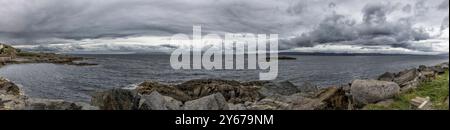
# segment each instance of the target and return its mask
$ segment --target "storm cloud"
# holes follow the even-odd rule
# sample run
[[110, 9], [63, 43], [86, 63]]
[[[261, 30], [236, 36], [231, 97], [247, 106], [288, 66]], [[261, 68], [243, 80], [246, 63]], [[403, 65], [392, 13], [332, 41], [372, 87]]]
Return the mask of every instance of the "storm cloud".
[[261, 0], [107, 0], [0, 0], [0, 42], [37, 50], [56, 51], [94, 51], [98, 49], [109, 49], [109, 51], [140, 51], [176, 48], [164, 42], [166, 38], [179, 33], [192, 34], [192, 25], [201, 25], [204, 33], [237, 33], [280, 34], [281, 42], [281, 48], [291, 50], [297, 48], [314, 47], [322, 45], [330, 45], [361, 46], [361, 48], [400, 48], [415, 51], [431, 52], [437, 51], [430, 47], [418, 45], [434, 39], [443, 40], [448, 45], [448, 0], [383, 0], [375, 3], [369, 0]]

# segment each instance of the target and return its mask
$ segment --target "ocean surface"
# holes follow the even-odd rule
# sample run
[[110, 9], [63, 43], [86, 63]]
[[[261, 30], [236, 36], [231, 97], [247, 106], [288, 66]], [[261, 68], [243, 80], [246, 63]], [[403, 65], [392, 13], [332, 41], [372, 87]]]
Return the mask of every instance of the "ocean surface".
[[[254, 70], [175, 70], [170, 67], [169, 59], [169, 55], [132, 54], [110, 55], [76, 55], [80, 56], [92, 58], [85, 62], [100, 64], [96, 66], [80, 66], [45, 64], [30, 64], [10, 65], [0, 68], [0, 76], [4, 77], [14, 82], [20, 86], [28, 96], [35, 98], [62, 99], [70, 101], [74, 101], [89, 102], [91, 94], [96, 91], [114, 88], [120, 88], [129, 87], [147, 80], [158, 81], [166, 83], [179, 83], [193, 79], [226, 79], [244, 81], [258, 80], [260, 71]], [[279, 75], [276, 81], [281, 81], [288, 80], [299, 86], [305, 82], [309, 82], [324, 87], [348, 83], [355, 79], [364, 79], [375, 78], [379, 75], [387, 71], [394, 72], [400, 71], [421, 65], [434, 65], [445, 62], [449, 60], [448, 56], [416, 56], [408, 55], [386, 56], [322, 56], [290, 55], [290, 57], [296, 57], [298, 60], [279, 60]]]

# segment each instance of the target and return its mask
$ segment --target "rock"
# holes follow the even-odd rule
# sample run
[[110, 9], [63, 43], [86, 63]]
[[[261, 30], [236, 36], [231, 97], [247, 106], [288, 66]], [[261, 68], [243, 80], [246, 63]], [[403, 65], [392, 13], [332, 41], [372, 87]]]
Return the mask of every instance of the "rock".
[[388, 72], [387, 72], [382, 75], [378, 77], [378, 80], [382, 81], [386, 81], [390, 82], [394, 81], [395, 75], [395, 74]]
[[149, 95], [146, 95], [142, 96], [139, 105], [139, 110], [180, 110], [182, 105], [182, 103], [170, 97], [168, 97], [162, 96], [162, 95], [155, 91]]
[[77, 102], [74, 104], [81, 107], [81, 110], [100, 110], [99, 107], [93, 106], [87, 103], [81, 102]]
[[244, 104], [233, 104], [229, 103], [228, 106], [229, 106], [229, 110], [247, 110], [247, 109]]
[[396, 83], [392, 82], [383, 81], [371, 80], [356, 80], [352, 82], [352, 83], [350, 92], [353, 97], [353, 98], [358, 105], [363, 105], [371, 103], [376, 103], [376, 102], [392, 98], [400, 93], [400, 88]]
[[432, 67], [429, 67], [437, 74], [444, 74], [446, 70], [440, 65]]
[[243, 103], [247, 101], [258, 101], [261, 97], [258, 91], [261, 87], [256, 85], [256, 83], [251, 83], [243, 84], [237, 81], [223, 80], [208, 79], [204, 80], [192, 80], [178, 85], [175, 87], [189, 95], [192, 99], [196, 99], [213, 94], [220, 93], [225, 97], [226, 101], [233, 103]]
[[375, 104], [375, 105], [385, 107], [385, 108], [390, 106], [391, 105], [395, 102], [393, 99], [386, 99], [388, 100], [381, 101]]
[[267, 98], [268, 99], [262, 99], [262, 100], [257, 102], [253, 104], [248, 107], [249, 110], [287, 110], [291, 108], [291, 105], [287, 103]]
[[275, 94], [284, 95], [291, 95], [300, 92], [300, 90], [295, 85], [288, 81], [284, 81], [282, 82], [266, 82], [262, 84], [262, 87]]
[[82, 110], [82, 106], [78, 106], [78, 105], [74, 103], [68, 102], [62, 100], [58, 100], [40, 99], [27, 99], [26, 102], [25, 110]]
[[186, 102], [183, 107], [185, 111], [186, 110], [229, 110], [228, 104], [222, 94], [218, 93], [211, 95], [195, 100]]
[[353, 109], [353, 107], [349, 97], [348, 97], [344, 88], [340, 87], [330, 87], [326, 89], [318, 94], [316, 98], [319, 101], [324, 103], [325, 105], [323, 109], [332, 110], [346, 110]]
[[136, 89], [136, 90], [138, 93], [143, 95], [150, 94], [156, 91], [157, 92], [165, 96], [168, 96], [180, 101], [187, 101], [191, 100], [191, 97], [182, 91], [172, 86], [167, 85], [158, 83], [159, 82], [154, 82], [146, 81], [148, 82], [141, 83]]
[[315, 85], [309, 82], [304, 82], [302, 86], [296, 88], [299, 90], [297, 92], [309, 93], [310, 92], [315, 92], [319, 91], [319, 88]]
[[10, 95], [0, 94], [0, 110], [23, 110], [25, 107], [25, 100], [27, 100], [28, 99], [24, 96], [18, 96]]
[[129, 90], [119, 89], [113, 89], [107, 91], [95, 93], [91, 100], [91, 104], [95, 106], [97, 106], [102, 110], [134, 110], [138, 109], [140, 98], [138, 94]]
[[21, 94], [20, 89], [17, 85], [4, 78], [0, 77], [0, 94], [4, 94], [18, 96]]
[[417, 69], [411, 69], [409, 70], [403, 71], [398, 74], [397, 75], [395, 79], [394, 78], [394, 82], [401, 86], [405, 86], [406, 83], [415, 79], [418, 77], [418, 73]]

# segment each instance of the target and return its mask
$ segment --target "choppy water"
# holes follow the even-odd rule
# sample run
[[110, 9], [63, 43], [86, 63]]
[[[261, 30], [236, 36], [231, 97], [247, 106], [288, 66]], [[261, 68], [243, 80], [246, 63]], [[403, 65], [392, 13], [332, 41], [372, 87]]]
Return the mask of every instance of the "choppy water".
[[[259, 71], [251, 70], [217, 70], [213, 71], [203, 70], [174, 70], [170, 67], [168, 55], [155, 55], [131, 54], [129, 55], [82, 55], [80, 56], [96, 58], [87, 61], [100, 64], [97, 66], [86, 66], [82, 67], [78, 66], [46, 64], [32, 64], [10, 65], [0, 69], [0, 76], [5, 77], [22, 86], [25, 93], [31, 97], [55, 99], [63, 99], [71, 101], [89, 101], [91, 93], [95, 91], [129, 86], [147, 80], [152, 80], [169, 83], [178, 83], [192, 79], [213, 78], [228, 79], [244, 81], [257, 80], [259, 75]], [[279, 75], [277, 80], [288, 80], [297, 85], [301, 85], [306, 81], [314, 83], [321, 86], [335, 85], [347, 83], [354, 79], [362, 79], [373, 78], [387, 71], [395, 72], [421, 65], [433, 65], [449, 61], [448, 57], [436, 56], [333, 56], [306, 56], [296, 55], [297, 60], [281, 60], [279, 64]]]

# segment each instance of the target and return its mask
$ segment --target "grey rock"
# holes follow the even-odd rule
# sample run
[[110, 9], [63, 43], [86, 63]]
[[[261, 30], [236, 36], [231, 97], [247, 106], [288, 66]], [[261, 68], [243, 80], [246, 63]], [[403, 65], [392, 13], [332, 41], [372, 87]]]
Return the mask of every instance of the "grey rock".
[[351, 94], [353, 98], [358, 104], [363, 105], [371, 103], [376, 103], [376, 102], [392, 98], [397, 95], [398, 95], [400, 91], [400, 88], [397, 83], [384, 81], [370, 80], [356, 80], [352, 82], [351, 89]]
[[82, 106], [78, 106], [77, 104], [71, 102], [67, 102], [62, 100], [58, 100], [42, 99], [27, 99], [26, 102], [25, 110], [82, 110]]
[[183, 107], [185, 111], [186, 110], [229, 110], [228, 104], [222, 94], [218, 93], [211, 95], [195, 100], [186, 102]]
[[319, 91], [319, 88], [315, 85], [309, 82], [304, 82], [302, 86], [297, 87], [299, 93], [300, 92], [308, 93], [311, 92], [315, 92]]
[[0, 94], [6, 94], [10, 95], [19, 96], [21, 93], [20, 88], [15, 84], [8, 80], [4, 78], [0, 77]]
[[247, 110], [247, 109], [244, 104], [233, 104], [229, 103], [228, 106], [229, 106], [229, 110]]
[[157, 92], [156, 91], [148, 95], [146, 95], [142, 96], [139, 105], [139, 109], [142, 110], [180, 110], [182, 105], [182, 103], [170, 97], [163, 96]]
[[91, 104], [95, 106], [97, 106], [102, 110], [134, 110], [138, 109], [139, 101], [140, 101], [140, 97], [137, 93], [130, 90], [118, 89], [114, 89], [106, 91], [102, 92], [95, 93], [91, 100]]
[[383, 81], [387, 81], [392, 82], [394, 80], [395, 76], [395, 74], [388, 72], [385, 73], [377, 78], [379, 79], [377, 80]]
[[395, 79], [394, 78], [394, 82], [401, 86], [404, 86], [405, 84], [406, 83], [413, 80], [417, 78], [419, 73], [418, 73], [417, 69], [412, 69], [404, 71], [403, 71], [398, 74], [397, 75]]

